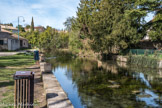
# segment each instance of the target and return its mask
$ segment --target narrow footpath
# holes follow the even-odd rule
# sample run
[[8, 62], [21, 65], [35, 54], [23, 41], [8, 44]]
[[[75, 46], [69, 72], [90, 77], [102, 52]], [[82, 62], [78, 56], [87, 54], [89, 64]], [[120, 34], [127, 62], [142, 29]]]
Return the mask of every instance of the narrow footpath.
[[34, 82], [34, 98], [35, 102], [36, 106], [35, 104], [34, 108], [47, 108], [46, 103], [46, 95], [44, 90], [43, 85], [41, 74], [40, 68], [39, 65], [34, 65], [31, 67], [28, 68], [33, 70], [32, 71], [36, 74], [33, 75], [35, 75]]

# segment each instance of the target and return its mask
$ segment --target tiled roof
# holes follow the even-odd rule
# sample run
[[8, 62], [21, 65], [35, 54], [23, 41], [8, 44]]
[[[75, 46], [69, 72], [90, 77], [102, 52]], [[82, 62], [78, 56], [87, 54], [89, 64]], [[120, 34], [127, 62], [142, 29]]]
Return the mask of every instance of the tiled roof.
[[42, 26], [38, 26], [33, 28], [37, 29], [44, 29], [44, 27]]
[[[4, 38], [13, 39], [18, 39], [18, 35], [12, 33], [6, 30], [2, 29], [1, 28], [0, 37], [0, 38]], [[28, 40], [24, 38], [22, 38], [24, 37], [19, 36], [19, 39], [22, 40]]]
[[[14, 34], [12, 34], [12, 38], [13, 36], [14, 38], [18, 39], [18, 35]], [[28, 40], [26, 38], [19, 36], [19, 39], [22, 40]]]
[[13, 33], [9, 31], [1, 28], [1, 32], [5, 32], [11, 34]]
[[4, 29], [17, 30], [19, 30], [17, 28], [10, 26], [5, 25], [1, 25], [1, 28]]

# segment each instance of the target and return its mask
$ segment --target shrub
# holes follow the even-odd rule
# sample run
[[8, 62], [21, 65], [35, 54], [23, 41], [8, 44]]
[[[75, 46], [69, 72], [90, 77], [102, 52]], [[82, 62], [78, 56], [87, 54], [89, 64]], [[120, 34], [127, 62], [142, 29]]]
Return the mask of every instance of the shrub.
[[139, 66], [145, 67], [156, 68], [158, 67], [158, 62], [159, 60], [158, 59], [146, 56], [138, 56], [140, 55], [136, 56], [135, 55], [133, 56], [129, 56], [129, 62], [133, 64], [135, 64]]

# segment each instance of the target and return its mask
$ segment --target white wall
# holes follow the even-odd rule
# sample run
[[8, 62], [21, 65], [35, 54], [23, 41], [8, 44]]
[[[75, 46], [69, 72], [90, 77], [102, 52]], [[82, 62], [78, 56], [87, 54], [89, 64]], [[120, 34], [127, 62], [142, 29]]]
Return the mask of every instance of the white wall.
[[8, 50], [12, 50], [12, 46], [11, 41], [13, 39], [8, 39]]
[[14, 39], [12, 39], [11, 42], [11, 50], [16, 50], [20, 49], [20, 40]]

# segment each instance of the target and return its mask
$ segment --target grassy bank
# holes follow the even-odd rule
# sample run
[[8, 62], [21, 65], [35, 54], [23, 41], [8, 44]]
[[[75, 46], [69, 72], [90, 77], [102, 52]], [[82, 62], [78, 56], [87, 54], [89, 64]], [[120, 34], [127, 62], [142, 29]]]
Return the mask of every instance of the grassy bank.
[[[28, 67], [34, 64], [33, 55], [17, 54], [19, 55], [10, 56], [0, 57], [0, 93], [1, 91], [0, 96], [0, 108], [13, 108], [13, 106], [4, 106], [6, 105], [13, 104], [14, 102], [14, 83], [13, 74], [17, 71], [21, 71], [23, 70], [29, 71], [31, 70], [25, 68]], [[9, 67], [11, 68], [8, 68]]]
[[159, 63], [160, 59], [153, 57], [149, 56], [137, 55], [132, 55], [134, 56], [129, 56], [129, 63], [138, 65], [139, 66], [144, 67], [155, 68], [159, 68], [158, 65], [158, 61]]

